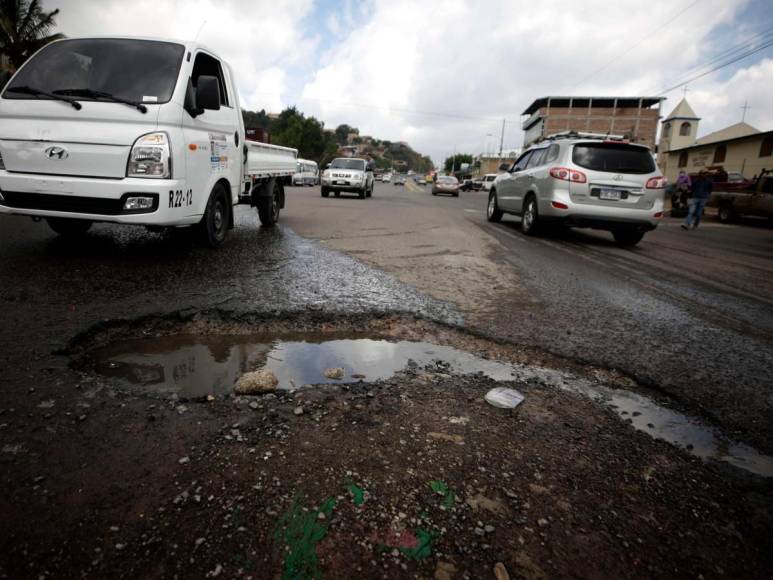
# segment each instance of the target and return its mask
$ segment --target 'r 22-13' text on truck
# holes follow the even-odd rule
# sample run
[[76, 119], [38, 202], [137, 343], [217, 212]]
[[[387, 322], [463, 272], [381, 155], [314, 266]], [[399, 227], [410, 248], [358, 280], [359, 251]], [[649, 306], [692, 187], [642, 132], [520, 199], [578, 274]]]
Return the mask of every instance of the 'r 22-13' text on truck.
[[56, 41], [41, 49], [18, 70], [3, 90], [0, 100], [0, 212], [46, 219], [54, 231], [63, 235], [83, 235], [95, 221], [143, 225], [153, 229], [194, 225], [204, 245], [220, 247], [233, 225], [233, 208], [239, 201], [256, 205], [261, 223], [273, 226], [285, 201], [284, 185], [289, 183], [296, 168], [297, 150], [247, 141], [232, 68], [213, 53], [197, 43], [135, 38], [84, 38]]

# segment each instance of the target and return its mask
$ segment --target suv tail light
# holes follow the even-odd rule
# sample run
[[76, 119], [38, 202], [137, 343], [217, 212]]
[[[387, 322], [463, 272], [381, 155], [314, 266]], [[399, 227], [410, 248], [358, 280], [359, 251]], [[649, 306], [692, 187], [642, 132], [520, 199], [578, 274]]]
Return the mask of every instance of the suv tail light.
[[579, 171], [563, 167], [553, 167], [549, 169], [550, 176], [556, 179], [578, 183], [586, 183], [586, 178], [585, 174]]
[[645, 188], [649, 189], [661, 189], [666, 187], [667, 181], [665, 177], [661, 176], [659, 177], [653, 177], [647, 180]]

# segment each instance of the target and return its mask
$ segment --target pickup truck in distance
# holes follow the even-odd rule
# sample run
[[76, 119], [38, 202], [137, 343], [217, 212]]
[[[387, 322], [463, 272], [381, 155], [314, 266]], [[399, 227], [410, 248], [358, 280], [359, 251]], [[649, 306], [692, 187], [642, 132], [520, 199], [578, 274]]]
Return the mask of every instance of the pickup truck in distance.
[[761, 172], [751, 188], [738, 191], [714, 191], [709, 204], [718, 207], [718, 216], [721, 222], [730, 222], [740, 216], [748, 216], [765, 217], [773, 220], [773, 171], [769, 170]]
[[221, 58], [195, 42], [153, 39], [96, 37], [67, 39], [50, 43], [30, 58], [7, 83], [0, 98], [0, 213], [24, 215], [46, 220], [54, 231], [64, 236], [82, 236], [95, 221], [143, 225], [151, 229], [194, 226], [202, 243], [213, 248], [222, 245], [233, 224], [233, 207], [240, 202], [256, 206], [262, 224], [274, 225], [284, 204], [284, 185], [289, 183], [296, 168], [297, 150], [247, 141], [233, 71]]

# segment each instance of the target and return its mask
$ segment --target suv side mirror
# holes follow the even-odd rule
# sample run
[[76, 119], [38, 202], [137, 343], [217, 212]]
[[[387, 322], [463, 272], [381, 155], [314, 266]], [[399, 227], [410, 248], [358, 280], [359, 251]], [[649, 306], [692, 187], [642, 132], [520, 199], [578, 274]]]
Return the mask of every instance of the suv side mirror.
[[499, 171], [501, 171], [506, 172], [510, 170], [511, 165], [507, 163], [501, 163], [499, 167]]

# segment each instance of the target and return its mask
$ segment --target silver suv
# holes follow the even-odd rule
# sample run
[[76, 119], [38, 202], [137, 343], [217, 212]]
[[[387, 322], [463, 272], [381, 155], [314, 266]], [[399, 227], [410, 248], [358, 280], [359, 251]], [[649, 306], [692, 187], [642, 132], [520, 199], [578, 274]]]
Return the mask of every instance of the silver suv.
[[629, 143], [621, 137], [570, 132], [551, 136], [524, 152], [507, 171], [496, 178], [490, 191], [487, 209], [488, 221], [499, 222], [505, 213], [522, 216], [522, 232], [533, 236], [545, 222], [561, 223], [566, 226], [585, 227], [611, 231], [618, 245], [636, 245], [646, 232], [656, 228], [663, 215], [664, 190], [666, 181], [658, 169], [650, 151], [646, 146]]
[[331, 190], [337, 198], [341, 192], [351, 192], [356, 193], [362, 198], [371, 197], [374, 189], [374, 180], [372, 164], [364, 159], [358, 158], [335, 158], [327, 167], [321, 175], [321, 197], [328, 197]]

